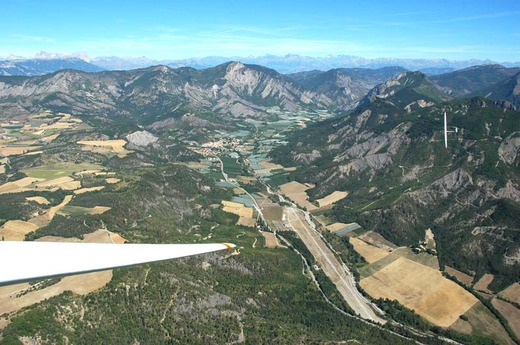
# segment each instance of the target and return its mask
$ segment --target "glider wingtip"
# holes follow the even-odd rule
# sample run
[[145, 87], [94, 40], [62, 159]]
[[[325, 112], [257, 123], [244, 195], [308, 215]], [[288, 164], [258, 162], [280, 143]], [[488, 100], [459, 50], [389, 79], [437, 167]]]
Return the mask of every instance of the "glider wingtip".
[[236, 246], [235, 244], [229, 243], [222, 243], [226, 248], [227, 249], [235, 248]]

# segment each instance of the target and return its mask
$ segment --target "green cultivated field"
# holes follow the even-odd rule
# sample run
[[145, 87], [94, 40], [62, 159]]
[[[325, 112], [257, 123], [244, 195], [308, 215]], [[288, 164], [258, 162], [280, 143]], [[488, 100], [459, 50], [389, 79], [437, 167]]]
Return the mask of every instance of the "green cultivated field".
[[68, 176], [74, 173], [79, 172], [86, 170], [101, 170], [105, 168], [101, 165], [88, 163], [58, 163], [54, 164], [46, 165], [27, 169], [20, 170], [24, 173], [29, 177], [38, 178], [52, 179], [61, 177]]

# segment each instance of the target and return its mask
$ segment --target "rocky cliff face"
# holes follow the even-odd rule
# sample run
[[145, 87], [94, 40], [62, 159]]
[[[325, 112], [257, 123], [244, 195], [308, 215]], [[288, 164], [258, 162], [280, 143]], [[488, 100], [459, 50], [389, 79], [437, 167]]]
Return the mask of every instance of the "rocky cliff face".
[[348, 68], [333, 69], [325, 72], [319, 71], [301, 72], [288, 75], [291, 78], [299, 82], [303, 85], [311, 90], [325, 95], [330, 99], [332, 99], [339, 108], [343, 110], [353, 109], [361, 98], [365, 96], [373, 87], [400, 73], [405, 72], [405, 69], [398, 67], [386, 67], [378, 69]]
[[31, 111], [39, 107], [45, 107], [72, 112], [79, 115], [117, 116], [138, 119], [170, 116], [180, 109], [194, 109], [234, 116], [265, 116], [267, 108], [275, 106], [287, 111], [296, 111], [316, 107], [323, 108], [331, 105], [332, 101], [325, 96], [308, 90], [274, 71], [261, 67], [234, 62], [201, 71], [189, 68], [172, 69], [165, 66], [158, 66], [140, 70], [91, 73], [67, 70], [40, 77], [0, 77], [0, 99], [4, 108], [13, 111]]
[[[336, 205], [330, 215], [344, 222], [356, 221], [370, 229], [374, 229], [399, 245], [413, 244], [423, 238], [426, 228], [432, 228], [439, 245], [441, 262], [478, 275], [488, 271], [498, 276], [496, 286], [520, 278], [520, 265], [515, 261], [520, 247], [520, 223], [515, 215], [520, 213], [520, 189], [519, 157], [520, 143], [520, 114], [509, 103], [478, 98], [440, 103], [429, 92], [431, 85], [420, 75], [407, 73], [390, 80], [371, 91], [361, 106], [349, 114], [314, 126], [294, 136], [288, 145], [273, 152], [273, 158], [280, 163], [301, 165], [301, 170], [294, 173], [294, 178], [317, 186], [308, 192], [316, 199], [337, 190], [348, 191], [350, 195]], [[442, 113], [448, 110], [450, 126], [458, 126], [458, 132], [449, 134], [448, 149], [444, 149]], [[414, 102], [419, 106], [407, 106]]]
[[478, 94], [491, 98], [491, 99], [504, 100], [508, 101], [516, 107], [516, 109], [520, 109], [520, 73], [518, 73], [506, 79], [489, 87], [479, 91]]
[[516, 74], [520, 73], [520, 68], [509, 68], [496, 64], [475, 66], [452, 72], [430, 77], [434, 84], [448, 94], [455, 98], [466, 97], [472, 95], [485, 95], [484, 90], [491, 88]]

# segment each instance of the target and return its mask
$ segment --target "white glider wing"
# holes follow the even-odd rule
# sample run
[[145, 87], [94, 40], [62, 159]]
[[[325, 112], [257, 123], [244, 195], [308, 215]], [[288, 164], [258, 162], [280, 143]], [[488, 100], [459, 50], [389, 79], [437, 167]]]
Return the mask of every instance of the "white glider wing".
[[52, 277], [98, 271], [121, 267], [166, 260], [233, 248], [233, 244], [222, 243], [208, 244], [121, 244], [87, 243], [40, 242], [24, 241], [0, 241], [0, 285], [4, 285]]

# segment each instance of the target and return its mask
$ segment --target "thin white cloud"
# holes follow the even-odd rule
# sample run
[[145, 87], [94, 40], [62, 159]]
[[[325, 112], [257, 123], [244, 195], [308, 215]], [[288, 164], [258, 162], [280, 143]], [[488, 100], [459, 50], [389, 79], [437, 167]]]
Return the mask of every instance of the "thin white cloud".
[[29, 42], [48, 43], [54, 43], [55, 39], [48, 37], [44, 36], [32, 35], [16, 34], [12, 34], [4, 39], [3, 41], [16, 41], [20, 42], [22, 41], [25, 43]]

